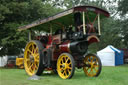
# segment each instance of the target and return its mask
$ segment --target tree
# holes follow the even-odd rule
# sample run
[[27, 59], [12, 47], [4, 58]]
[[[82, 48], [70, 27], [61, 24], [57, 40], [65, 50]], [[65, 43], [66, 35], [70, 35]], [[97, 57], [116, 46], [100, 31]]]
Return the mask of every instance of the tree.
[[121, 15], [124, 15], [128, 13], [128, 0], [121, 0], [118, 5], [119, 5], [118, 10], [119, 11], [121, 12]]
[[128, 26], [128, 14], [127, 16], [128, 12], [128, 0], [121, 0], [119, 3], [118, 11], [120, 12], [121, 20], [120, 24], [121, 26], [121, 33], [124, 46], [124, 48], [127, 48], [128, 44], [128, 28], [127, 30]]
[[46, 2], [46, 0], [1, 0], [0, 3], [0, 56], [5, 55], [16, 55], [20, 53], [25, 46], [28, 40], [28, 31], [18, 32], [17, 30], [19, 26], [22, 26], [40, 18], [44, 18], [49, 16], [61, 10], [61, 9], [54, 7], [49, 3]]

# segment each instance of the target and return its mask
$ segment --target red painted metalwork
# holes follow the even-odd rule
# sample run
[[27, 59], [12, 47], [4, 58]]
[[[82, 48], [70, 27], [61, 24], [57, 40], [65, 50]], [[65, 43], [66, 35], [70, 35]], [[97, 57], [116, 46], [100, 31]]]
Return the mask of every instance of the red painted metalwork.
[[70, 53], [70, 47], [69, 49], [70, 41], [66, 41], [64, 42], [60, 45], [59, 46], [59, 50], [60, 48], [61, 52], [66, 52]]
[[48, 44], [52, 44], [52, 36], [51, 33], [48, 37]]
[[61, 35], [60, 34], [58, 35], [54, 35], [52, 38], [53, 45], [54, 44], [60, 44], [61, 42]]
[[87, 38], [89, 44], [96, 42], [99, 42], [100, 41], [99, 38], [94, 35], [92, 35]]
[[91, 26], [88, 33], [94, 32], [93, 33], [95, 32], [94, 24], [97, 18], [98, 18], [98, 13], [96, 16], [94, 20], [92, 21], [94, 22], [91, 22], [88, 16], [87, 12], [86, 11], [86, 15], [89, 22], [89, 26], [90, 24]]
[[56, 52], [53, 52], [52, 60], [54, 61], [58, 61], [57, 60], [61, 53], [60, 51]]
[[108, 12], [102, 9], [92, 6], [77, 6], [79, 7], [74, 7], [74, 12], [82, 11], [80, 12], [86, 11], [84, 12], [89, 11], [93, 11], [98, 14], [99, 13], [104, 15], [108, 17], [110, 16]]
[[60, 45], [59, 46], [57, 49], [55, 44], [54, 46], [53, 44], [54, 51], [53, 49], [53, 53], [52, 60], [55, 61], [56, 61], [61, 53], [66, 52], [70, 53], [70, 50], [68, 44], [69, 46], [70, 41], [65, 41], [67, 42], [64, 42]]

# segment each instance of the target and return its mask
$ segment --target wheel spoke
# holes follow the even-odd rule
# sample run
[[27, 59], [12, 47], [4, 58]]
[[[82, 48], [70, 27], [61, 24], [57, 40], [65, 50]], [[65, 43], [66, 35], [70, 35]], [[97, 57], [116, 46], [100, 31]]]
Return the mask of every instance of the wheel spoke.
[[95, 67], [94, 68], [97, 74], [98, 71]]
[[64, 72], [65, 76], [67, 76], [67, 73], [65, 69]]
[[38, 49], [37, 46], [34, 50], [34, 54], [38, 53]]
[[72, 68], [69, 66], [66, 68], [71, 70]]
[[62, 60], [63, 60], [63, 63], [67, 62], [66, 61], [65, 55]]
[[90, 59], [91, 57], [91, 65], [93, 62], [93, 57], [91, 55]]
[[38, 68], [38, 66], [35, 62], [35, 70], [39, 69]]
[[30, 68], [33, 64], [34, 63], [30, 62], [29, 66]]
[[65, 58], [67, 58], [65, 63], [68, 63], [68, 60], [71, 60], [67, 57]]
[[34, 55], [34, 51], [35, 47], [34, 49], [34, 44], [32, 44], [32, 52]]
[[39, 60], [37, 59], [34, 60], [36, 61], [34, 62], [39, 63]]
[[92, 67], [89, 73], [90, 75], [93, 70]]
[[92, 61], [94, 61], [94, 56], [92, 56]]
[[86, 69], [85, 67], [85, 69], [87, 73], [88, 75], [89, 71], [90, 68], [87, 68], [87, 71]]
[[31, 63], [30, 67], [29, 65], [29, 70], [32, 71], [32, 69], [33, 63]]
[[26, 63], [27, 62], [29, 61], [30, 63], [30, 59], [25, 59]]
[[36, 49], [38, 48], [34, 48], [33, 51], [34, 54], [36, 54]]
[[39, 53], [36, 53], [32, 56], [34, 56], [34, 58], [39, 58]]
[[70, 67], [71, 63], [70, 61], [69, 65], [67, 62], [67, 69], [72, 69], [72, 67]]
[[[87, 68], [87, 69], [85, 68], [84, 71], [86, 71], [87, 74], [89, 74], [89, 70], [90, 68]], [[88, 69], [88, 70], [87, 69]]]
[[70, 66], [71, 64], [71, 62], [67, 64]]
[[99, 63], [98, 62], [97, 58], [94, 63], [95, 64]]
[[27, 53], [28, 51], [31, 55], [32, 53], [33, 52], [29, 49], [27, 49]]
[[61, 73], [63, 70], [64, 72], [63, 68], [60, 68]]
[[60, 61], [60, 64], [63, 64], [64, 62], [63, 57]]
[[33, 64], [32, 69], [33, 67], [33, 71], [35, 71], [35, 64]]
[[90, 64], [89, 60], [87, 58], [87, 62], [86, 60], [84, 60], [84, 64]]
[[90, 69], [88, 66], [87, 71]]
[[30, 62], [28, 63], [27, 64], [28, 68], [33, 64]]
[[99, 65], [94, 65], [94, 67], [99, 67]]
[[91, 57], [89, 55], [89, 59], [91, 62]]
[[67, 57], [66, 63], [68, 63], [68, 60], [70, 63], [70, 58]]

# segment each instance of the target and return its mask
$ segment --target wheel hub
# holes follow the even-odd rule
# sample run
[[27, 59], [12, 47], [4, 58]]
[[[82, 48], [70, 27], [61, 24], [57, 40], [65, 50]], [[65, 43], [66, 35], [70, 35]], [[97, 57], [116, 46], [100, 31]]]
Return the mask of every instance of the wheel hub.
[[62, 66], [64, 70], [67, 68], [66, 62], [65, 64], [64, 62]]
[[33, 64], [34, 62], [34, 58], [31, 54], [30, 56], [30, 60]]
[[94, 66], [94, 64], [93, 63], [90, 64], [91, 66], [92, 69]]

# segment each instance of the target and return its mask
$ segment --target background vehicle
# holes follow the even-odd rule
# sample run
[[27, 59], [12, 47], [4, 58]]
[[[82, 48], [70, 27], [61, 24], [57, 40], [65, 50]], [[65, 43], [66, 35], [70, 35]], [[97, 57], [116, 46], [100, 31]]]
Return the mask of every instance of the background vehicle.
[[24, 67], [24, 60], [23, 56], [25, 55], [21, 54], [23, 55], [19, 55], [16, 59], [16, 66], [19, 68], [23, 69]]
[[8, 56], [7, 64], [6, 67], [13, 68], [17, 65], [15, 65], [16, 61], [16, 57], [18, 56], [11, 55], [13, 56]]
[[128, 63], [128, 49], [119, 49], [122, 50], [124, 53], [124, 63]]
[[[104, 18], [105, 17], [109, 17], [109, 13], [108, 12], [96, 7], [90, 6], [77, 6], [79, 7], [74, 7], [68, 10], [62, 12], [50, 17], [46, 18], [47, 19], [38, 20], [32, 23], [25, 26], [19, 27], [19, 31], [30, 29], [29, 38], [30, 41], [27, 44], [25, 48], [24, 57], [24, 64], [27, 74], [31, 76], [36, 74], [37, 75], [41, 75], [44, 69], [48, 68], [50, 69], [57, 70], [59, 76], [64, 79], [69, 79], [73, 76], [75, 69], [75, 67], [79, 68], [83, 68], [84, 71], [87, 76], [97, 76], [100, 74], [102, 66], [99, 57], [93, 54], [87, 54], [88, 46], [92, 43], [101, 41], [99, 39], [99, 38], [101, 34], [100, 29], [100, 19]], [[41, 31], [41, 30], [46, 32], [47, 34], [43, 36], [41, 35], [36, 37], [36, 40], [31, 40], [31, 33], [32, 29], [34, 31], [38, 30]]]

